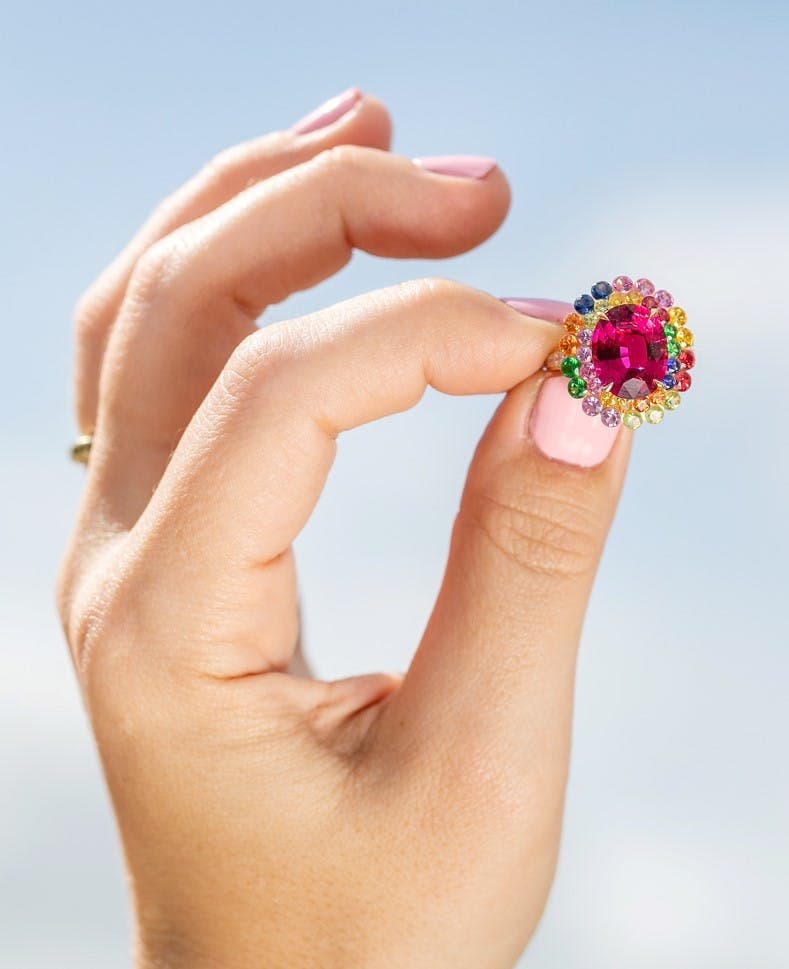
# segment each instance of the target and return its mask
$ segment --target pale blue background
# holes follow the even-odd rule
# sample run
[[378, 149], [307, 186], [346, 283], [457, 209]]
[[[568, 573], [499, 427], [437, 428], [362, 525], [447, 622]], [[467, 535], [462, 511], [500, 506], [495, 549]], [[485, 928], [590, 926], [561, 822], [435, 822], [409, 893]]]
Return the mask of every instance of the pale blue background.
[[[515, 204], [505, 228], [480, 250], [446, 265], [396, 264], [359, 256], [342, 276], [276, 310], [275, 319], [386, 283], [436, 270], [497, 293], [567, 297], [599, 277], [646, 273], [681, 296], [699, 337], [697, 383], [677, 416], [640, 432], [633, 466], [590, 609], [579, 673], [576, 736], [562, 862], [546, 917], [522, 964], [529, 969], [784, 969], [789, 963], [786, 912], [789, 860], [787, 557], [786, 307], [789, 198], [787, 116], [787, 3], [380, 3], [289, 3], [27, 3], [4, 8], [0, 29], [3, 391], [0, 565], [0, 965], [21, 969], [124, 966], [128, 960], [127, 919], [114, 829], [51, 603], [52, 574], [79, 494], [81, 474], [63, 459], [70, 435], [70, 310], [80, 291], [156, 202], [222, 146], [292, 121], [324, 98], [354, 83], [385, 98], [394, 113], [397, 151], [495, 153], [512, 180]], [[299, 543], [309, 641], [321, 673], [404, 666], [429, 612], [466, 463], [494, 400], [447, 400], [431, 394], [415, 411], [347, 437], [320, 510]]]

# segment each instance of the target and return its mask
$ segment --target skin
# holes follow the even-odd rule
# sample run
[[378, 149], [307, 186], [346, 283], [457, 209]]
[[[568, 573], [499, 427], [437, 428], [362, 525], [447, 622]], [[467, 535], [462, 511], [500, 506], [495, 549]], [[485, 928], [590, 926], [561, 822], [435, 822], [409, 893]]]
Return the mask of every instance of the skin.
[[[59, 607], [115, 808], [128, 868], [136, 925], [135, 966], [226, 969], [326, 967], [495, 969], [512, 966], [538, 924], [556, 864], [569, 751], [575, 659], [585, 605], [625, 471], [628, 445], [621, 434], [607, 461], [584, 470], [543, 456], [527, 431], [546, 355], [558, 339], [556, 324], [523, 316], [491, 295], [442, 279], [420, 280], [357, 297], [312, 315], [257, 330], [254, 322], [265, 307], [338, 271], [357, 248], [388, 257], [445, 257], [470, 249], [494, 232], [508, 211], [509, 190], [500, 169], [481, 179], [438, 176], [388, 152], [390, 125], [385, 107], [366, 95], [350, 113], [317, 132], [274, 134], [223, 153], [162, 206], [80, 302], [77, 312], [77, 419], [82, 432], [96, 431], [83, 501], [58, 584]], [[341, 432], [416, 404], [428, 385], [450, 394], [508, 392], [478, 446], [456, 520], [446, 572], [432, 616], [406, 676], [370, 675], [329, 683], [298, 674], [299, 619], [292, 542], [310, 516], [329, 472]]]

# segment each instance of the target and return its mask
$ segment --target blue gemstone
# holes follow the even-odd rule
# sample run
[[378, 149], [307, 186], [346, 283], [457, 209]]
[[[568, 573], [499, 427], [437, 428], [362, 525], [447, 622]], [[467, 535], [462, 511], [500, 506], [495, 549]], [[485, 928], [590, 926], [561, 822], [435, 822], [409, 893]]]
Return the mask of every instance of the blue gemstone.
[[574, 307], [577, 312], [582, 315], [588, 314], [590, 312], [594, 309], [594, 300], [588, 294], [584, 294], [576, 299], [574, 303]]
[[681, 369], [681, 365], [676, 358], [670, 358], [667, 362], [666, 368], [668, 373], [671, 374], [675, 373]]
[[667, 389], [672, 389], [675, 385], [675, 379], [672, 373], [667, 373], [662, 382]]
[[606, 299], [612, 292], [612, 287], [607, 281], [601, 281], [594, 284], [591, 288], [591, 294], [596, 299]]

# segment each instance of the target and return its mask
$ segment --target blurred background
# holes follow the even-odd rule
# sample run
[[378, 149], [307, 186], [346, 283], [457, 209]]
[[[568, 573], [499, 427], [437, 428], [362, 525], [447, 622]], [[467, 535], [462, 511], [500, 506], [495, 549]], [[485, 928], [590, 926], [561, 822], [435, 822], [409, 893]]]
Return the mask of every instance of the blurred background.
[[[572, 298], [597, 278], [646, 275], [678, 296], [697, 336], [699, 364], [679, 415], [639, 431], [632, 468], [590, 608], [581, 655], [573, 762], [561, 864], [544, 922], [520, 964], [525, 969], [787, 969], [786, 897], [789, 886], [789, 657], [786, 614], [789, 474], [784, 333], [789, 279], [788, 77], [789, 9], [785, 2], [512, 2], [282, 3], [30, 3], [5, 9], [0, 30], [3, 381], [0, 551], [0, 965], [21, 969], [127, 966], [129, 921], [115, 831], [52, 603], [53, 576], [80, 493], [82, 474], [64, 456], [71, 437], [71, 309], [78, 295], [156, 203], [222, 147], [292, 122], [321, 101], [352, 84], [383, 97], [394, 115], [396, 151], [407, 154], [482, 153], [497, 156], [513, 185], [514, 205], [505, 227], [481, 249], [445, 264], [383, 262], [359, 254], [341, 276], [275, 309], [270, 319], [282, 319], [381, 285], [436, 271], [498, 294]], [[431, 608], [467, 463], [496, 400], [428, 395], [417, 409], [345, 437], [325, 497], [298, 544], [309, 654], [321, 675], [405, 667]]]

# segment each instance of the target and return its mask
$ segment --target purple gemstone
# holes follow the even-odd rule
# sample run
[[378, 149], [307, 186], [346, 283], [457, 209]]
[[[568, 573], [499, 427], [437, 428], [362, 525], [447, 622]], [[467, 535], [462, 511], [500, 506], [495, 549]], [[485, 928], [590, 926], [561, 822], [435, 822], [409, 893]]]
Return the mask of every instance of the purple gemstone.
[[651, 316], [643, 306], [628, 304], [611, 308], [599, 321], [593, 333], [592, 352], [596, 373], [604, 386], [611, 386], [612, 393], [624, 399], [634, 399], [648, 396], [655, 384], [665, 377], [668, 358], [666, 338], [661, 321]]
[[595, 375], [587, 378], [587, 388], [589, 392], [594, 393], [599, 392], [602, 388], [602, 384], [598, 377]]
[[667, 309], [673, 305], [673, 298], [671, 294], [665, 290], [658, 290], [655, 294], [655, 298], [659, 306]]
[[596, 378], [596, 372], [593, 362], [584, 362], [580, 368], [580, 376], [587, 381], [592, 378]]
[[576, 337], [577, 343], [581, 346], [587, 346], [591, 344], [592, 338], [592, 330], [585, 328], [579, 331]]
[[594, 396], [588, 395], [582, 400], [582, 408], [585, 414], [591, 417], [597, 416], [602, 411], [602, 406], [598, 398]]
[[602, 410], [600, 417], [602, 422], [606, 427], [613, 428], [619, 425], [621, 419], [619, 412], [614, 408], [610, 407]]
[[592, 358], [592, 349], [588, 346], [581, 346], [577, 349], [576, 356], [580, 363], [588, 363]]
[[654, 284], [648, 279], [644, 278], [639, 278], [636, 282], [636, 287], [641, 296], [651, 296], [654, 294], [655, 290]]

